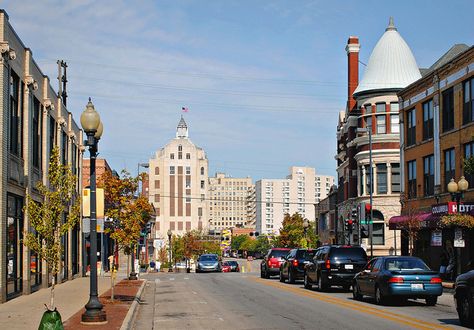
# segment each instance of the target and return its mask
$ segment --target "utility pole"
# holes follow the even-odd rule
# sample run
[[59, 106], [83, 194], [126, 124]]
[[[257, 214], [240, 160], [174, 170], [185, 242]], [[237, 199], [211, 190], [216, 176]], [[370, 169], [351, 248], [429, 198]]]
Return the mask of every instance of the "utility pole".
[[62, 60], [58, 60], [57, 62], [58, 66], [58, 80], [59, 84], [58, 95], [62, 100], [64, 105], [66, 106], [67, 104], [67, 81], [68, 83], [67, 76], [67, 67], [68, 67], [66, 62]]

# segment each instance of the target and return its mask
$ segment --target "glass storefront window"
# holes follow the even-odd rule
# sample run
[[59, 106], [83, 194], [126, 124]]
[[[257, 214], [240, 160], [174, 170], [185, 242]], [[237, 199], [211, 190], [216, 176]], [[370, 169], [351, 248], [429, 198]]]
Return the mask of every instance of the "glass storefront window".
[[22, 283], [21, 279], [23, 266], [22, 261], [22, 253], [23, 251], [21, 242], [23, 238], [23, 216], [22, 211], [23, 203], [23, 199], [20, 197], [12, 195], [8, 195], [7, 225], [6, 246], [6, 256], [7, 280], [7, 297], [10, 297], [19, 293], [22, 291]]

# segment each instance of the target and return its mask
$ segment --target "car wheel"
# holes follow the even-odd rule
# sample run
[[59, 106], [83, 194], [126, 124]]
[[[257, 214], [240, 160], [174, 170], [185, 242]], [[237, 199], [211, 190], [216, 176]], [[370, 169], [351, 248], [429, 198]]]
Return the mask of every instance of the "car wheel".
[[293, 284], [295, 283], [295, 281], [293, 273], [290, 268], [288, 271], [288, 283]]
[[430, 306], [434, 306], [438, 303], [437, 302], [438, 297], [436, 296], [432, 296], [427, 298], [426, 299], [426, 305]]
[[279, 281], [283, 283], [285, 282], [285, 279], [284, 279], [282, 271], [280, 269], [279, 276]]
[[466, 327], [474, 327], [474, 304], [472, 300], [473, 299], [470, 299], [468, 295], [464, 294], [459, 297], [457, 304], [457, 308], [458, 314], [461, 324], [462, 325]]
[[360, 288], [359, 288], [357, 283], [355, 282], [352, 286], [352, 291], [354, 300], [362, 300], [363, 296], [360, 291]]
[[263, 270], [261, 268], [261, 275], [260, 273], [261, 278], [265, 278], [265, 274]]
[[264, 273], [264, 278], [269, 279], [270, 277], [270, 275], [266, 269]]
[[380, 305], [384, 305], [386, 301], [385, 297], [383, 296], [381, 291], [379, 287], [376, 287], [375, 292], [375, 300], [376, 304]]
[[324, 281], [322, 276], [320, 273], [318, 276], [318, 290], [323, 292], [327, 290], [328, 289], [328, 285], [327, 285], [326, 281]]
[[311, 284], [307, 274], [305, 272], [304, 277], [304, 287], [307, 289], [311, 290], [312, 288], [312, 284]]

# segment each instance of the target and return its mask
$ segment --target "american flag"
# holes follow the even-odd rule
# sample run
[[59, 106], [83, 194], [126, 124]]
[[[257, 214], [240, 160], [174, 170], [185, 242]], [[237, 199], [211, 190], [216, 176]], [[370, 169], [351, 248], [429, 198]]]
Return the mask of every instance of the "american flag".
[[182, 107], [182, 112], [188, 113], [187, 112], [190, 110], [186, 107]]

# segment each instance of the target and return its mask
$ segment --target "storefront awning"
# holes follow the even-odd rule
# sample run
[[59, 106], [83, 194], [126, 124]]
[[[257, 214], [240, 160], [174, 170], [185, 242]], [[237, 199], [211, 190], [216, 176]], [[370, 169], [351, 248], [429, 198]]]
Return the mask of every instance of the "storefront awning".
[[[415, 216], [421, 223], [422, 222], [421, 226], [424, 227], [436, 227], [437, 224], [441, 216], [433, 214], [430, 212], [426, 212], [424, 213], [420, 213]], [[390, 217], [389, 222], [389, 229], [401, 229], [402, 224], [409, 220], [410, 216], [407, 215], [402, 215], [398, 216]]]

